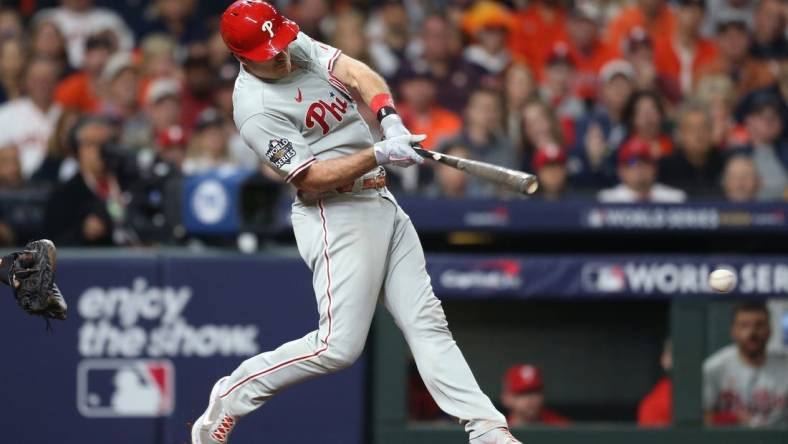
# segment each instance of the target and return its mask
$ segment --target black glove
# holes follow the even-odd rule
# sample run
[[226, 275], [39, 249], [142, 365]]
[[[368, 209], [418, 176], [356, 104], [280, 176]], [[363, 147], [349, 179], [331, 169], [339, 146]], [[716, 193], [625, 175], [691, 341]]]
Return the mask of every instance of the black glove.
[[56, 265], [56, 247], [50, 240], [37, 240], [27, 244], [24, 250], [5, 256], [0, 267], [0, 281], [10, 285], [19, 306], [29, 314], [43, 317], [48, 320], [53, 319], [65, 320], [68, 306], [54, 281]]

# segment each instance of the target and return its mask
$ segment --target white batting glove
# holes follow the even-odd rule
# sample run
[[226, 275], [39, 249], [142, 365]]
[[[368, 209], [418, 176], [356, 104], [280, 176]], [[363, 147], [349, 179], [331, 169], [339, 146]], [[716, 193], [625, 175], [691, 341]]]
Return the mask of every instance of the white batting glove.
[[389, 138], [374, 144], [374, 149], [376, 160], [379, 165], [391, 164], [400, 167], [408, 167], [414, 164], [421, 164], [424, 160], [411, 146], [426, 139], [426, 135], [407, 135], [402, 135]]
[[396, 114], [389, 114], [383, 118], [380, 122], [380, 124], [386, 139], [390, 139], [397, 136], [406, 135], [410, 135], [411, 133], [405, 126], [400, 116]]

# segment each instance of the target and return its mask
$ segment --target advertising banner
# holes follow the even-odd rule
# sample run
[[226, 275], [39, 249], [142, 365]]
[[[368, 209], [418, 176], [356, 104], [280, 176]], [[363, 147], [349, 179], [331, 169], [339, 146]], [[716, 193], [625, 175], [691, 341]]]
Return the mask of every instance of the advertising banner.
[[[318, 320], [309, 271], [297, 258], [274, 259], [202, 255], [196, 258], [167, 256], [61, 259], [58, 270], [58, 281], [70, 304], [68, 321], [53, 323], [54, 332], [46, 332], [44, 323], [16, 309], [9, 295], [0, 311], [0, 320], [4, 326], [2, 378], [5, 382], [0, 426], [4, 432], [3, 442], [33, 444], [69, 443], [166, 444], [190, 443], [189, 424], [204, 411], [212, 384], [251, 356], [315, 330]], [[361, 444], [364, 420], [364, 358], [348, 370], [294, 387], [242, 420], [233, 437], [234, 444], [267, 442]]]

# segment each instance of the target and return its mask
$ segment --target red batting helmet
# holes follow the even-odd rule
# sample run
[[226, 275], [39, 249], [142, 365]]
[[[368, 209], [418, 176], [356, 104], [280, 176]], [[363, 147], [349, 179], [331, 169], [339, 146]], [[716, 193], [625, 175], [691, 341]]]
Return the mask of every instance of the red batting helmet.
[[272, 5], [261, 0], [237, 0], [226, 9], [221, 18], [220, 31], [224, 42], [234, 54], [258, 62], [267, 61], [283, 50], [298, 36], [299, 26], [279, 13]]

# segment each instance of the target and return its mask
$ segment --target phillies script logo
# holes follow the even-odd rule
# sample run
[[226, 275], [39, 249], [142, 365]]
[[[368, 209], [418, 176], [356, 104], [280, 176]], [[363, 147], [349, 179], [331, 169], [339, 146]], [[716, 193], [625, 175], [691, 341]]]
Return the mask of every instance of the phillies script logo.
[[305, 121], [307, 128], [312, 128], [319, 124], [324, 136], [329, 132], [329, 125], [327, 121], [328, 115], [332, 116], [337, 122], [341, 122], [347, 111], [348, 106], [348, 102], [344, 100], [332, 91], [330, 91], [331, 103], [322, 100], [312, 103], [309, 107], [307, 112]]

